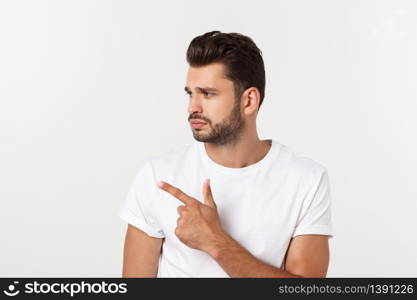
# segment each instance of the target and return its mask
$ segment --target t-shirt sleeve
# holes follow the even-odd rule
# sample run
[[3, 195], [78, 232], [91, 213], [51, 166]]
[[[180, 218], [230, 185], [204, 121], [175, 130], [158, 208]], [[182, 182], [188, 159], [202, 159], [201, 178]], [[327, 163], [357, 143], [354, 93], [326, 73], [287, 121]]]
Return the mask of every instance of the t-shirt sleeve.
[[329, 178], [327, 171], [323, 170], [317, 184], [316, 182], [310, 192], [309, 192], [305, 201], [307, 201], [303, 207], [293, 235], [294, 236], [306, 234], [314, 234], [327, 235], [331, 238], [333, 237], [333, 233], [331, 217], [331, 194]]
[[165, 236], [163, 231], [156, 217], [154, 205], [153, 205], [157, 195], [157, 187], [152, 166], [150, 162], [146, 162], [142, 168], [138, 172], [131, 184], [125, 200], [118, 214], [121, 219], [143, 231], [150, 236], [158, 238], [164, 238]]

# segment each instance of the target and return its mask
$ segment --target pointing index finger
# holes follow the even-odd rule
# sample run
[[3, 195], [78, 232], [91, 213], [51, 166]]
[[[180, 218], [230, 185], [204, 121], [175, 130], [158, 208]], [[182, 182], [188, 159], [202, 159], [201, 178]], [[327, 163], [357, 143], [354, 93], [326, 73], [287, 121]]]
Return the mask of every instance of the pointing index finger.
[[158, 184], [159, 187], [165, 191], [169, 193], [185, 204], [187, 205], [188, 204], [192, 203], [194, 200], [179, 189], [163, 181], [159, 181]]

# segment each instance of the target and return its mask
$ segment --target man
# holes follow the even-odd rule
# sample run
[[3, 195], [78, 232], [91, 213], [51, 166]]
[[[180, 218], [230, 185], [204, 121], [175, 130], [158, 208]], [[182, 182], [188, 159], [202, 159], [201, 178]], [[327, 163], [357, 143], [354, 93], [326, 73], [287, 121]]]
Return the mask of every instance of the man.
[[265, 79], [264, 65], [261, 52], [250, 38], [240, 34], [213, 31], [194, 38], [187, 49], [188, 72], [185, 90], [189, 96], [188, 117], [195, 141], [187, 145], [177, 147], [164, 154], [148, 159], [135, 178], [119, 215], [128, 224], [124, 248], [123, 277], [326, 277], [329, 260], [328, 238], [332, 236], [329, 179], [325, 168], [311, 159], [299, 155], [274, 139], [259, 140], [256, 128], [256, 116], [264, 97]]

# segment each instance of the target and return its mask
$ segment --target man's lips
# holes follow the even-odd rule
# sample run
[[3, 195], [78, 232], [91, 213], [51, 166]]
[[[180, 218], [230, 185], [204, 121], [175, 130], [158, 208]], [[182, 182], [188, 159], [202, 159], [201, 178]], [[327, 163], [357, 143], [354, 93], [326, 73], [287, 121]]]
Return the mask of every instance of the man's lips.
[[201, 128], [207, 124], [207, 123], [201, 120], [197, 119], [191, 119], [190, 121], [192, 128]]
[[206, 122], [202, 121], [203, 120], [191, 119], [190, 122], [192, 124], [206, 124]]

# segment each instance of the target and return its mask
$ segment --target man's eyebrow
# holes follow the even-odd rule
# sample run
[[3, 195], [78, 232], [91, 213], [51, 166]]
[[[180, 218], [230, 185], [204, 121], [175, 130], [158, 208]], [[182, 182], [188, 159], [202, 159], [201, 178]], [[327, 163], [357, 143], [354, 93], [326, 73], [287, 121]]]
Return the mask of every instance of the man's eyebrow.
[[[219, 90], [215, 88], [211, 87], [196, 87], [196, 91], [197, 90], [201, 92], [219, 92]], [[190, 89], [187, 86], [183, 89], [187, 92], [190, 92]]]

